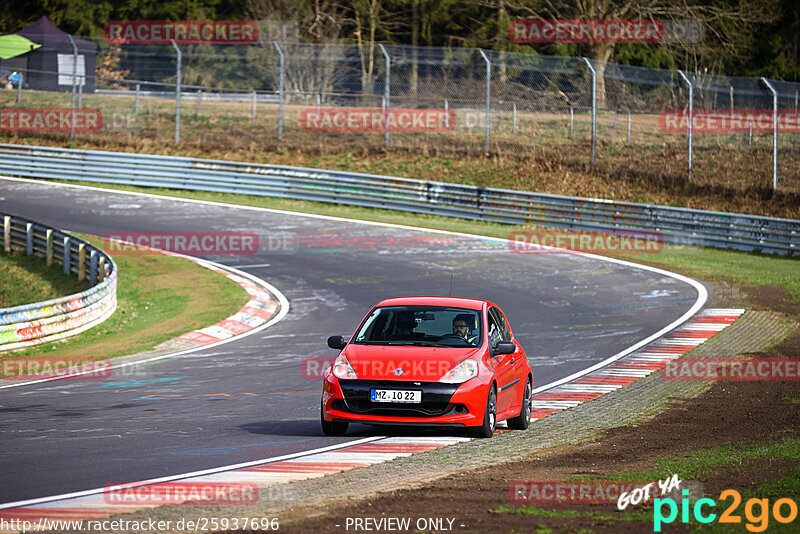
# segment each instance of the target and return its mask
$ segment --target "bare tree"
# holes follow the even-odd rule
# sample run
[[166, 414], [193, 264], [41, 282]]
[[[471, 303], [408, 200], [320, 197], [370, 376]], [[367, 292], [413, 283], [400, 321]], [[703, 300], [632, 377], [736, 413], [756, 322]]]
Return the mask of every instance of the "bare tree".
[[[624, 0], [511, 0], [507, 4], [510, 10], [520, 15], [539, 20], [566, 19], [575, 19], [605, 21], [632, 19], [658, 19], [675, 23], [688, 20], [702, 25], [708, 32], [714, 43], [700, 46], [718, 46], [730, 51], [734, 48], [737, 34], [754, 29], [757, 25], [775, 20], [777, 15], [768, 2], [726, 2], [704, 3], [691, 0], [648, 0], [644, 1]], [[594, 42], [586, 45], [587, 55], [592, 60], [597, 72], [597, 101], [599, 107], [604, 107], [606, 101], [605, 78], [606, 66], [613, 56], [617, 45], [613, 42]], [[682, 50], [687, 54], [694, 54], [695, 59], [701, 47], [692, 44], [676, 42], [664, 45]]]

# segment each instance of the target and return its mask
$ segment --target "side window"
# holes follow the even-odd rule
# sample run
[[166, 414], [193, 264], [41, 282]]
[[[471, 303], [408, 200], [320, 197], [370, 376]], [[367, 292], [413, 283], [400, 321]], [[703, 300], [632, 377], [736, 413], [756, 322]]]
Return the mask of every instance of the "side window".
[[490, 345], [491, 347], [495, 347], [499, 341], [503, 340], [501, 328], [494, 314], [490, 312], [488, 315], [488, 333]]
[[507, 323], [502, 313], [496, 308], [492, 307], [489, 311], [490, 313], [490, 317], [492, 317], [499, 328], [501, 333], [502, 339], [506, 341], [511, 341], [511, 333]]

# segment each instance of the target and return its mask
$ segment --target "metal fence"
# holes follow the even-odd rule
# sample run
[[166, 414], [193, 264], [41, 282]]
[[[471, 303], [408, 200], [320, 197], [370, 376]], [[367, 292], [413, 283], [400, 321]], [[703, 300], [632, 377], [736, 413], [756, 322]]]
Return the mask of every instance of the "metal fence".
[[[800, 130], [797, 123], [800, 84], [757, 78], [729, 77], [601, 63], [584, 58], [547, 56], [475, 49], [377, 45], [367, 46], [265, 42], [253, 45], [110, 45], [100, 40], [94, 71], [79, 72], [81, 61], [64, 62], [61, 72], [22, 70], [22, 83], [13, 91], [0, 91], [3, 108], [90, 108], [102, 111], [101, 131], [81, 131], [74, 122], [60, 133], [15, 133], [5, 126], [5, 135], [99, 140], [111, 133], [116, 142], [146, 149], [171, 143], [210, 149], [283, 148], [329, 152], [409, 151], [424, 154], [490, 154], [539, 157], [607, 168], [636, 178], [650, 176], [720, 186], [729, 191], [749, 187], [800, 192]], [[699, 112], [709, 110], [741, 116], [735, 128], [692, 129]], [[37, 90], [37, 81], [58, 76], [62, 92]], [[74, 45], [73, 55], [90, 54]], [[677, 129], [669, 126], [669, 118], [677, 119]]]
[[519, 225], [525, 224], [592, 232], [655, 232], [659, 240], [680, 244], [793, 255], [800, 253], [800, 220], [784, 219], [641, 204], [543, 194], [348, 172], [204, 159], [0, 144], [0, 173], [27, 177], [102, 182], [151, 187], [244, 194], [345, 204]]
[[106, 320], [116, 310], [116, 293], [117, 273], [115, 264], [109, 256], [86, 241], [27, 219], [11, 215], [2, 214], [3, 220], [4, 251], [9, 254], [19, 251], [44, 258], [48, 265], [55, 263], [62, 265], [65, 274], [74, 274], [80, 280], [87, 279], [92, 287], [84, 292], [46, 301], [0, 309], [0, 350], [10, 350], [57, 340], [77, 334]]

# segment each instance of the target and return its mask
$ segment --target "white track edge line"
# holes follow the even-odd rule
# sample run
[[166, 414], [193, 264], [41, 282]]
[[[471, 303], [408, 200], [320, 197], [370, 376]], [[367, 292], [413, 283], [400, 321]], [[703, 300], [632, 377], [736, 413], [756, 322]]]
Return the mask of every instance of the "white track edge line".
[[[113, 487], [131, 488], [194, 477], [223, 472], [302, 457], [324, 452], [332, 451], [351, 446], [379, 440], [387, 436], [372, 436], [357, 440], [306, 451], [275, 457], [208, 469], [156, 478], [124, 484], [114, 484]], [[108, 487], [101, 487], [87, 490], [0, 504], [0, 510], [69, 499], [98, 494], [107, 491]]]

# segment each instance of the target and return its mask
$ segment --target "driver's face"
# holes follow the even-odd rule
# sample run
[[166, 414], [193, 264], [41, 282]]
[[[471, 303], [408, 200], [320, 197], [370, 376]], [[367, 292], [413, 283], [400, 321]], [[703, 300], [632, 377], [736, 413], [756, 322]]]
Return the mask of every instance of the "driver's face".
[[458, 335], [465, 338], [468, 332], [468, 327], [466, 323], [462, 321], [457, 321], [453, 323], [453, 333]]

